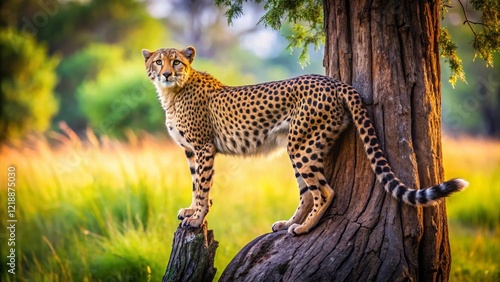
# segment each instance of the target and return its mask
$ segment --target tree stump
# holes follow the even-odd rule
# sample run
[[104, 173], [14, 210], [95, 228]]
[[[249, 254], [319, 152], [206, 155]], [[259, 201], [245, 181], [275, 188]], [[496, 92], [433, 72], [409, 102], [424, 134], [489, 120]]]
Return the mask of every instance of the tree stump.
[[174, 282], [189, 281], [212, 282], [217, 270], [214, 266], [214, 257], [219, 243], [214, 240], [213, 230], [208, 230], [208, 224], [206, 221], [203, 225], [196, 229], [189, 229], [183, 228], [179, 225], [174, 235], [172, 250], [166, 271], [162, 281], [165, 282]]

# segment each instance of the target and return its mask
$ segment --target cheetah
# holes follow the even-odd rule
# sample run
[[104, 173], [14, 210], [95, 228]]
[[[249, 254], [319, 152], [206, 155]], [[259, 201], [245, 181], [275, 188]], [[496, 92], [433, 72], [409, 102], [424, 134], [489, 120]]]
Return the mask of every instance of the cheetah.
[[211, 206], [209, 195], [214, 175], [214, 158], [217, 153], [232, 155], [252, 155], [267, 154], [278, 147], [286, 147], [299, 187], [300, 199], [298, 207], [290, 219], [276, 222], [272, 227], [273, 231], [286, 230], [292, 235], [306, 234], [316, 225], [331, 203], [335, 193], [324, 176], [324, 159], [338, 137], [352, 120], [355, 126], [377, 179], [388, 193], [398, 200], [413, 206], [435, 205], [439, 199], [461, 190], [469, 185], [465, 180], [456, 178], [429, 188], [416, 190], [409, 188], [396, 177], [382, 151], [377, 138], [375, 130], [359, 93], [351, 86], [326, 76], [311, 74], [284, 80], [244, 86], [228, 86], [220, 82], [210, 74], [193, 69], [192, 65], [196, 52], [194, 47], [190, 46], [183, 49], [163, 48], [156, 51], [142, 50], [148, 77], [156, 88], [158, 97], [166, 115], [166, 127], [172, 139], [184, 149], [193, 182], [191, 206], [179, 210], [178, 217], [182, 221], [181, 226], [188, 228], [196, 228], [202, 224]]

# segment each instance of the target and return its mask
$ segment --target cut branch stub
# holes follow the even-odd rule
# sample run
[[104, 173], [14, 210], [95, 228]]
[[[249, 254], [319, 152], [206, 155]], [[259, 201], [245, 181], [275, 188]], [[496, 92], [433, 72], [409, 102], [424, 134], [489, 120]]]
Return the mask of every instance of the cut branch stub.
[[187, 229], [179, 226], [175, 232], [171, 254], [165, 274], [162, 281], [165, 282], [198, 281], [212, 281], [216, 273], [216, 269], [214, 266], [214, 257], [219, 243], [214, 240], [213, 230], [208, 230], [207, 221], [203, 225], [196, 229]]

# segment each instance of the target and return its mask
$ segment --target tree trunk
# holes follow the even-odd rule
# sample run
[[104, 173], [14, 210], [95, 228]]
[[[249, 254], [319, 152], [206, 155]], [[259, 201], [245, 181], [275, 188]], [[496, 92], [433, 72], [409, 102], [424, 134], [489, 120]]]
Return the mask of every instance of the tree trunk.
[[[234, 258], [222, 275], [221, 281], [400, 281], [447, 281], [451, 262], [445, 205], [444, 200], [438, 207], [416, 208], [401, 204], [382, 189], [382, 185], [378, 183], [363, 149], [363, 144], [352, 125], [342, 136], [328, 158], [325, 171], [328, 181], [337, 194], [330, 208], [316, 228], [305, 236], [293, 237], [283, 231], [261, 236], [250, 243]], [[443, 181], [441, 142], [441, 110], [439, 52], [438, 45], [440, 20], [439, 1], [346, 1], [324, 0], [326, 41], [324, 65], [327, 75], [351, 84], [361, 93], [370, 112], [382, 147], [397, 176], [410, 187], [427, 187]]]
[[216, 274], [216, 270], [214, 267], [214, 259], [216, 250], [218, 246], [218, 242], [214, 240], [213, 230], [208, 230], [206, 221], [203, 225], [196, 229], [187, 229], [179, 226], [175, 232], [171, 254], [165, 274], [163, 278], [163, 282], [181, 282], [188, 281], [211, 282]]

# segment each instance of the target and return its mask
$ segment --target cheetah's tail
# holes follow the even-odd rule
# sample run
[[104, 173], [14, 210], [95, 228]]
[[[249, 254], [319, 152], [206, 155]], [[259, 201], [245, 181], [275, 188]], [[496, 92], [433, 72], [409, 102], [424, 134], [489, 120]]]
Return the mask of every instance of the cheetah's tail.
[[390, 193], [397, 199], [411, 205], [417, 206], [428, 205], [434, 205], [438, 199], [448, 196], [455, 192], [461, 191], [467, 187], [469, 183], [462, 179], [456, 178], [428, 188], [416, 190], [408, 187], [396, 177], [382, 151], [372, 123], [367, 114], [367, 111], [358, 92], [350, 86], [338, 87], [339, 94], [343, 96], [345, 103], [351, 114], [359, 135], [363, 142], [365, 151], [371, 163], [371, 166], [376, 175], [379, 182], [383, 185], [385, 190]]

